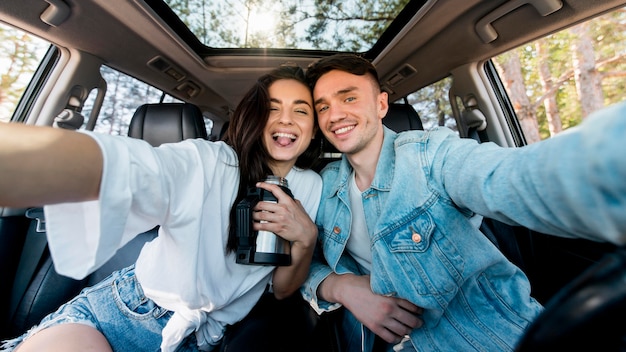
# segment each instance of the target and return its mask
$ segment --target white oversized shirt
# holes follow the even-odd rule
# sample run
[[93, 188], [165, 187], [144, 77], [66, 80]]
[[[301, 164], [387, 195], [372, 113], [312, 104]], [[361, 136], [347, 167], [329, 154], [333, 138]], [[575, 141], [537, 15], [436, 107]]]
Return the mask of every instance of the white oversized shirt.
[[[79, 279], [94, 271], [114, 255], [116, 251], [138, 234], [160, 225], [158, 236], [144, 246], [136, 263], [136, 275], [146, 295], [162, 307], [175, 312], [163, 331], [163, 351], [174, 350], [184, 337], [195, 331], [200, 348], [207, 349], [221, 339], [225, 325], [239, 321], [250, 311], [261, 295], [270, 279], [274, 267], [236, 264], [234, 252], [224, 255], [228, 234], [230, 208], [236, 196], [239, 181], [237, 157], [233, 149], [223, 142], [210, 142], [202, 140], [188, 140], [154, 148], [144, 141], [130, 138], [90, 134], [98, 143], [104, 155], [104, 167], [99, 200], [45, 206], [49, 246], [55, 267], [60, 274]], [[291, 191], [300, 202], [313, 220], [319, 204], [322, 184], [320, 176], [313, 171], [293, 168], [286, 177]]]

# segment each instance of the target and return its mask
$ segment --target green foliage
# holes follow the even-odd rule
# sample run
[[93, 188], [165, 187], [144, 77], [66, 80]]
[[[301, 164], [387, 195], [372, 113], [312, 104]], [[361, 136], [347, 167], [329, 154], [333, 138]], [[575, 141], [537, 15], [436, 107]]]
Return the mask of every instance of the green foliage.
[[303, 2], [298, 0], [284, 0], [280, 1], [254, 0], [215, 2], [204, 0], [166, 0], [166, 2], [199, 39], [209, 47], [286, 48], [337, 50], [360, 52], [368, 51], [409, 0], [389, 0], [373, 3], [363, 0], [340, 1], [326, 0], [311, 0]]
[[35, 71], [49, 44], [35, 37], [8, 26], [0, 24], [0, 120], [5, 122], [9, 120], [33, 73]]
[[[569, 29], [554, 34], [538, 41], [548, 48], [548, 57], [540, 57], [535, 43], [531, 43], [515, 49], [521, 60], [525, 88], [530, 102], [535, 108], [541, 138], [544, 139], [550, 136], [546, 112], [542, 103], [548, 92], [544, 91], [537, 71], [542, 60], [548, 63], [552, 83], [558, 86], [556, 93], [556, 99], [563, 129], [575, 126], [583, 120], [580, 98], [576, 89], [574, 74], [573, 58], [574, 50], [573, 46], [577, 38]], [[624, 100], [624, 90], [626, 86], [623, 77], [626, 70], [626, 11], [621, 9], [589, 21], [589, 34], [592, 39], [595, 53], [596, 69], [602, 73], [602, 88], [606, 106]], [[507, 52], [493, 59], [499, 63], [504, 63], [507, 57]]]

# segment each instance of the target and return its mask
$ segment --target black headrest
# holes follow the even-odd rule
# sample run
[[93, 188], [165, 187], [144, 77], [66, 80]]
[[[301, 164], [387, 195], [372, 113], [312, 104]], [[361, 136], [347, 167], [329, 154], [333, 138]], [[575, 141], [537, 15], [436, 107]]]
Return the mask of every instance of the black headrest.
[[382, 120], [384, 125], [396, 132], [399, 132], [411, 130], [423, 130], [423, 126], [418, 114], [411, 104], [391, 103], [389, 107], [387, 114]]
[[185, 103], [161, 103], [157, 104], [145, 104], [139, 107], [132, 118], [129, 127], [128, 136], [131, 137], [145, 140], [153, 146], [158, 146], [164, 143], [178, 142], [185, 139], [196, 138], [209, 139], [201, 110], [196, 105]]

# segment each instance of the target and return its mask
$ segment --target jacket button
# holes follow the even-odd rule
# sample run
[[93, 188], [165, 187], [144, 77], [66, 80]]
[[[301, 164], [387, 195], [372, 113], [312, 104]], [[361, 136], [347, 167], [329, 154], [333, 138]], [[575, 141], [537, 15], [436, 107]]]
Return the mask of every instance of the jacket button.
[[421, 235], [419, 233], [413, 232], [412, 237], [412, 241], [416, 243], [420, 243], [422, 239]]
[[336, 225], [333, 229], [333, 231], [335, 234], [339, 234], [341, 231], [339, 227], [337, 226]]

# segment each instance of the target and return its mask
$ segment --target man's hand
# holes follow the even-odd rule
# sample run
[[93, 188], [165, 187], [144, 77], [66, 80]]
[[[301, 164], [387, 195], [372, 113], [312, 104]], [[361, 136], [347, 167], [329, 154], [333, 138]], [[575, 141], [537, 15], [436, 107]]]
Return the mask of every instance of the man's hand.
[[404, 299], [374, 294], [371, 290], [369, 276], [358, 276], [350, 274], [342, 275], [332, 274], [323, 281], [319, 292], [326, 301], [341, 303], [365, 326], [388, 343], [397, 343], [414, 329], [422, 326], [423, 322], [420, 316], [423, 312], [423, 309]]

